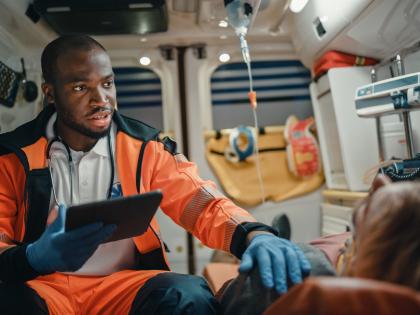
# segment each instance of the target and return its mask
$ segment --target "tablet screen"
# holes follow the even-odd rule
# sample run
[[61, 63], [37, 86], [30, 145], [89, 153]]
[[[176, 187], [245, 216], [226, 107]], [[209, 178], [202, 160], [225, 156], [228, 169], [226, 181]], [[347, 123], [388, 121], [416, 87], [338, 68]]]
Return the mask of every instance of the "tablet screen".
[[146, 232], [149, 225], [159, 206], [162, 196], [161, 191], [153, 191], [147, 193], [125, 197], [118, 198], [94, 202], [71, 206], [67, 209], [66, 218], [66, 231], [74, 229], [90, 223], [101, 222], [105, 224], [116, 224], [117, 228], [111, 236], [106, 242], [115, 241], [140, 235]]

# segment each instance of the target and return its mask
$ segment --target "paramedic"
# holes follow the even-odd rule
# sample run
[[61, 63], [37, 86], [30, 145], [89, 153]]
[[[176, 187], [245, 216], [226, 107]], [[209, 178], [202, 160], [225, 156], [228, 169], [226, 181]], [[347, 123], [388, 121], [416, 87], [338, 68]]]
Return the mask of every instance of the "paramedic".
[[42, 54], [41, 62], [44, 81], [42, 90], [49, 103], [36, 118], [13, 131], [0, 136], [0, 292], [0, 314], [216, 314], [220, 308], [202, 277], [170, 272], [157, 220], [153, 219], [147, 232], [137, 237], [102, 244], [117, 227], [98, 222], [70, 231], [64, 231], [66, 205], [130, 195], [160, 189], [164, 195], [160, 207], [173, 220], [210, 247], [229, 251], [241, 259], [240, 272], [247, 272], [255, 266], [259, 269], [265, 286], [274, 288], [279, 292], [287, 291], [287, 282], [298, 283], [309, 273], [309, 264], [299, 249], [290, 242], [274, 235], [275, 231], [268, 226], [258, 222], [246, 211], [238, 207], [216, 190], [214, 183], [199, 178], [195, 165], [176, 152], [176, 144], [168, 138], [160, 140], [156, 129], [118, 113], [114, 77], [109, 56], [100, 44], [89, 36], [71, 35], [57, 38], [47, 45]]

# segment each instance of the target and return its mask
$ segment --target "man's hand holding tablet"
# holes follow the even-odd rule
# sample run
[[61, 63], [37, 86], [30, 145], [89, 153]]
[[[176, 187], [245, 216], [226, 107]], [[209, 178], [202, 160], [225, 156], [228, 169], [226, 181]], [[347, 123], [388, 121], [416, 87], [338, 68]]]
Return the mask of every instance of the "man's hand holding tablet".
[[106, 242], [114, 241], [126, 238], [137, 236], [143, 234], [147, 229], [160, 204], [162, 198], [162, 194], [159, 190], [146, 193], [124, 197], [89, 203], [72, 206], [67, 209], [66, 222], [66, 232], [88, 224], [97, 222], [101, 222], [105, 225], [114, 224], [118, 227]]

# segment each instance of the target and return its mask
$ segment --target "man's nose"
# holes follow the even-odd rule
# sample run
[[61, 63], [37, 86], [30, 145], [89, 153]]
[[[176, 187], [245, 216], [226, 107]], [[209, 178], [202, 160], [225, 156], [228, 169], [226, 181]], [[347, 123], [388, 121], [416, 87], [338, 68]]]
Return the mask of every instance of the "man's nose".
[[99, 87], [92, 91], [91, 100], [92, 103], [99, 106], [103, 106], [108, 104], [110, 100], [109, 101], [109, 97], [107, 93], [103, 88]]

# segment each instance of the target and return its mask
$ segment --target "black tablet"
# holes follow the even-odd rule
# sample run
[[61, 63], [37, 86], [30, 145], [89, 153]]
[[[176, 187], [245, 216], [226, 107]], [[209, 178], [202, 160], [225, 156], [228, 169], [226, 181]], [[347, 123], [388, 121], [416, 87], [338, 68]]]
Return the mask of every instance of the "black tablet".
[[162, 198], [162, 193], [159, 191], [153, 191], [147, 193], [125, 197], [118, 198], [82, 204], [68, 207], [66, 215], [66, 231], [74, 229], [90, 223], [101, 222], [105, 224], [116, 224], [117, 228], [112, 235], [106, 242], [115, 241], [140, 235], [145, 233], [152, 219], [158, 208]]

